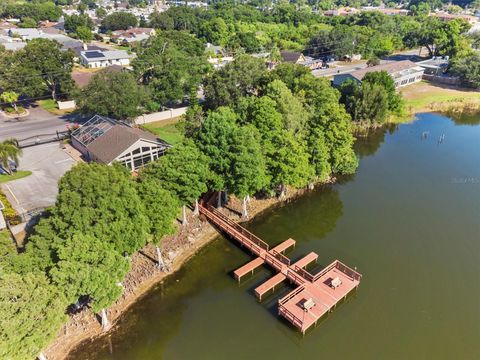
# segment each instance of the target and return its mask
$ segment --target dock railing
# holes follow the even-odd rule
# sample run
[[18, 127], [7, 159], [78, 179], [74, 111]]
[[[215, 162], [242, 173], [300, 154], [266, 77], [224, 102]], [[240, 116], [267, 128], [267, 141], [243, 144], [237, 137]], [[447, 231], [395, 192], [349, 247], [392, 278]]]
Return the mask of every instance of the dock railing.
[[285, 306], [281, 305], [279, 305], [279, 311], [283, 316], [289, 320], [290, 320], [293, 325], [298, 327], [299, 329], [303, 330], [303, 321], [288, 310]]
[[313, 282], [317, 281], [317, 280], [323, 276], [331, 270], [335, 268], [337, 269], [349, 277], [353, 280], [360, 281], [362, 275], [344, 264], [337, 260], [335, 260], [335, 261], [318, 273], [313, 277]]
[[306, 279], [305, 279], [290, 268], [288, 269], [287, 270], [287, 276], [290, 280], [299, 285], [302, 284], [306, 283]]
[[311, 273], [300, 267], [296, 265], [294, 265], [294, 268], [295, 272], [299, 273], [301, 276], [310, 282], [313, 282], [315, 277]]
[[289, 267], [291, 262], [290, 259], [281, 253], [276, 251], [277, 250], [271, 250], [271, 254], [276, 258]]
[[[208, 204], [205, 205], [199, 205], [199, 208], [202, 213], [212, 220], [221, 228], [228, 233], [232, 232], [230, 231], [229, 227], [239, 234], [259, 247], [267, 252], [269, 249], [269, 245], [253, 234], [229, 218], [217, 210], [212, 206]], [[215, 221], [212, 217], [217, 217], [219, 221]]]
[[266, 252], [265, 255], [265, 261], [273, 267], [280, 271], [281, 271], [283, 267], [285, 264], [279, 260], [273, 255], [269, 252]]
[[278, 306], [283, 305], [291, 299], [297, 295], [305, 289], [305, 285], [301, 285], [295, 289], [285, 296], [278, 301]]

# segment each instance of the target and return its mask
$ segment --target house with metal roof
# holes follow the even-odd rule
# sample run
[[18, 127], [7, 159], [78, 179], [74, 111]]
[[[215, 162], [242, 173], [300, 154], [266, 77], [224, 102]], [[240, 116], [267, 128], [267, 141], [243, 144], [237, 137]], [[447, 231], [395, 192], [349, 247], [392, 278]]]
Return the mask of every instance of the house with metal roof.
[[159, 139], [153, 134], [138, 128], [131, 127], [127, 124], [107, 117], [96, 115], [82, 126], [71, 134], [72, 145], [79, 151], [87, 161], [93, 161], [108, 165], [118, 161], [132, 171], [135, 171], [144, 166], [148, 163], [157, 159], [171, 146]]
[[396, 89], [402, 87], [421, 81], [424, 73], [425, 69], [417, 64], [409, 60], [402, 61], [395, 61], [350, 72], [350, 73], [339, 74], [334, 76], [332, 85], [339, 86], [346, 80], [352, 80], [361, 85], [362, 80], [367, 73], [372, 72], [386, 71], [391, 76], [394, 81]]
[[106, 67], [114, 65], [125, 66], [129, 66], [131, 61], [135, 56], [131, 54], [124, 50], [87, 50], [85, 51], [81, 51], [79, 56], [80, 62], [83, 66], [91, 68], [97, 68]]

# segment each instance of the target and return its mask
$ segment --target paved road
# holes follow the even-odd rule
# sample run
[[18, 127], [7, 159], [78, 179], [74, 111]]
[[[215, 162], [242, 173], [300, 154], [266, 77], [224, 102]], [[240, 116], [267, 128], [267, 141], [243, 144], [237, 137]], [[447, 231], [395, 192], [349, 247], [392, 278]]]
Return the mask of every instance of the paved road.
[[23, 139], [41, 134], [55, 134], [56, 131], [65, 131], [68, 124], [71, 124], [81, 120], [77, 117], [67, 116], [56, 116], [38, 107], [34, 107], [29, 109], [30, 114], [25, 117], [17, 119], [8, 118], [2, 114], [0, 114], [0, 141], [10, 138]]
[[[312, 71], [312, 74], [317, 77], [333, 77], [334, 75], [348, 73], [357, 70], [363, 69], [367, 67], [366, 61], [358, 62], [357, 63], [334, 67], [327, 69], [316, 70]], [[386, 57], [379, 61], [382, 64], [394, 61], [408, 60], [417, 61], [421, 59], [418, 57], [419, 49], [415, 49], [411, 50], [408, 50], [392, 55]]]

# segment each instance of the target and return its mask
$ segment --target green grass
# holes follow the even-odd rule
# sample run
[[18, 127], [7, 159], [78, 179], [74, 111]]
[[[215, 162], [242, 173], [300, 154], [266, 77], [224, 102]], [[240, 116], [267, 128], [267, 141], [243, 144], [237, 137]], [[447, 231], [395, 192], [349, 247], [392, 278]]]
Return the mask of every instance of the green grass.
[[44, 100], [39, 100], [38, 103], [42, 108], [48, 111], [55, 110], [57, 110], [57, 103], [55, 100], [51, 99], [48, 99]]
[[32, 174], [32, 171], [20, 170], [16, 172], [15, 172], [11, 175], [4, 174], [0, 175], [0, 183], [4, 183], [6, 182], [15, 180], [23, 178], [28, 176]]
[[183, 138], [183, 134], [181, 129], [177, 124], [179, 123], [172, 123], [166, 124], [163, 122], [156, 122], [152, 123], [143, 125], [144, 129], [151, 132], [156, 135], [161, 139], [172, 145], [179, 143]]

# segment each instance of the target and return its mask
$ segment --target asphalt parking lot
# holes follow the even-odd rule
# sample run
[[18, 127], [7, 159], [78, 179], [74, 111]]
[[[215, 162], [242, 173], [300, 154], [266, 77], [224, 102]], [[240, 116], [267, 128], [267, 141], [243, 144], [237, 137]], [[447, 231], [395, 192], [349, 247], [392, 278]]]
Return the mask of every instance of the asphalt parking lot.
[[59, 143], [52, 143], [22, 149], [23, 153], [20, 159], [19, 170], [28, 170], [32, 171], [32, 175], [21, 179], [2, 184], [2, 189], [15, 209], [21, 214], [35, 209], [48, 207], [54, 205], [58, 191], [58, 181], [76, 162], [60, 147]]

